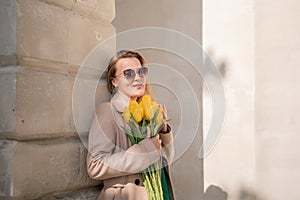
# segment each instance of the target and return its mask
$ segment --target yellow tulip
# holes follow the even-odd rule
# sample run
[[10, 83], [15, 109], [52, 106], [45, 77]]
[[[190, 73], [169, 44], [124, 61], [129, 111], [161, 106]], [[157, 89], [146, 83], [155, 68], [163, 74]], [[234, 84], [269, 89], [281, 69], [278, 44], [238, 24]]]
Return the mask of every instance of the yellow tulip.
[[130, 113], [132, 113], [135, 108], [138, 107], [138, 102], [137, 102], [134, 100], [130, 100], [128, 108]]
[[157, 109], [159, 109], [159, 111], [155, 121], [157, 122], [155, 123], [158, 123], [162, 121], [163, 120], [163, 116], [162, 111], [163, 113], [163, 107], [161, 106]]
[[147, 95], [143, 96], [142, 100], [141, 104], [142, 103], [144, 111], [145, 118], [148, 120], [151, 120], [153, 117], [153, 111], [152, 106], [151, 97], [150, 95]]
[[130, 119], [130, 115], [131, 117], [129, 110], [129, 108], [127, 107], [125, 107], [124, 111], [122, 115], [122, 116], [126, 123], [128, 123]]
[[157, 103], [154, 101], [152, 101], [151, 104], [152, 107], [157, 106]]
[[143, 119], [144, 115], [144, 112], [142, 104], [140, 104], [133, 100], [131, 100], [129, 104], [129, 108], [128, 108], [130, 113], [131, 113], [136, 121], [139, 122]]

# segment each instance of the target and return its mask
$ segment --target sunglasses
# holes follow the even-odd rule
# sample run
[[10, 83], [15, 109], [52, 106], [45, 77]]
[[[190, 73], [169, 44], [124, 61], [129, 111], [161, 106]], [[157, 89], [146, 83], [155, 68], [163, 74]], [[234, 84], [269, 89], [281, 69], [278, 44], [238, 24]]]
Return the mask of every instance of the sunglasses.
[[144, 67], [140, 67], [142, 68], [138, 68], [136, 71], [132, 69], [127, 69], [123, 71], [120, 75], [116, 76], [117, 77], [121, 75], [122, 75], [129, 81], [135, 80], [134, 79], [137, 73], [140, 77], [142, 77], [147, 76], [148, 72], [148, 68]]

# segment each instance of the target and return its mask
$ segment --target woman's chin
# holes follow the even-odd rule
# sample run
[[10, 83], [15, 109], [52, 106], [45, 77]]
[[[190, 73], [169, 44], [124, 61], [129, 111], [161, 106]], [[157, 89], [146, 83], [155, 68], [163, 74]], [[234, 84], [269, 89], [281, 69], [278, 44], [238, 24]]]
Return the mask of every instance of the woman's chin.
[[143, 96], [145, 92], [145, 90], [138, 90], [140, 91], [135, 91], [131, 96], [131, 97], [136, 98]]

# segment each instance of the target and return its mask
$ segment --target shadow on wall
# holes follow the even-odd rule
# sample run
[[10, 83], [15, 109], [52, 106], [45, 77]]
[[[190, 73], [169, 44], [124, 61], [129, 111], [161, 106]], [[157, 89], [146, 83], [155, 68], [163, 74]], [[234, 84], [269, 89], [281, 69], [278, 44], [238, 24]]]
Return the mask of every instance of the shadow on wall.
[[207, 189], [204, 195], [204, 200], [227, 200], [228, 195], [227, 192], [223, 191], [220, 187], [212, 185], [210, 185]]
[[[203, 200], [226, 200], [228, 199], [228, 195], [226, 191], [223, 190], [219, 187], [214, 185], [210, 185], [205, 192]], [[238, 200], [263, 200], [263, 199], [253, 192], [246, 189], [242, 189], [239, 194]]]
[[242, 189], [239, 194], [239, 200], [264, 200], [260, 197], [258, 197], [258, 195], [251, 191], [244, 189]]
[[[211, 47], [207, 52], [206, 56], [204, 56], [204, 61], [205, 71], [208, 75], [212, 74], [212, 68], [216, 66], [221, 76], [221, 77], [225, 78], [226, 74], [226, 73], [228, 70], [228, 64], [224, 58], [217, 58], [217, 56], [215, 54], [213, 49]], [[205, 57], [208, 56], [209, 58]]]

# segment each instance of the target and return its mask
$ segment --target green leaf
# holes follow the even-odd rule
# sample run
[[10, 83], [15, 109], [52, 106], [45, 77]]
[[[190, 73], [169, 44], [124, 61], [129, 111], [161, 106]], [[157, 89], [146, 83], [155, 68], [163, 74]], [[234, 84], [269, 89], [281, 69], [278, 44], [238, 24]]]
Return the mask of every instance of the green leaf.
[[154, 130], [153, 129], [154, 136], [157, 134], [158, 130], [164, 122], [163, 121], [155, 125]]
[[151, 118], [152, 123], [155, 123], [155, 121], [159, 113], [159, 109], [157, 109], [154, 114], [152, 120]]
[[142, 127], [146, 126], [148, 122], [148, 120], [147, 120], [144, 118], [143, 117], [142, 123]]
[[136, 123], [138, 123], [135, 119], [132, 113], [131, 114], [130, 118]]
[[131, 144], [136, 144], [136, 140], [132, 133], [133, 132], [128, 129], [124, 127], [121, 127], [127, 136], [129, 137]]
[[123, 131], [124, 131], [126, 135], [131, 135], [132, 137], [132, 134], [130, 130], [124, 127], [121, 127]]
[[141, 128], [138, 123], [137, 123], [134, 121], [133, 121], [129, 123], [130, 129], [134, 138], [135, 138], [136, 143], [138, 143], [144, 139], [145, 137], [145, 135], [144, 137], [141, 131]]
[[141, 133], [144, 139], [146, 137], [147, 133], [147, 126], [142, 126], [141, 129]]

